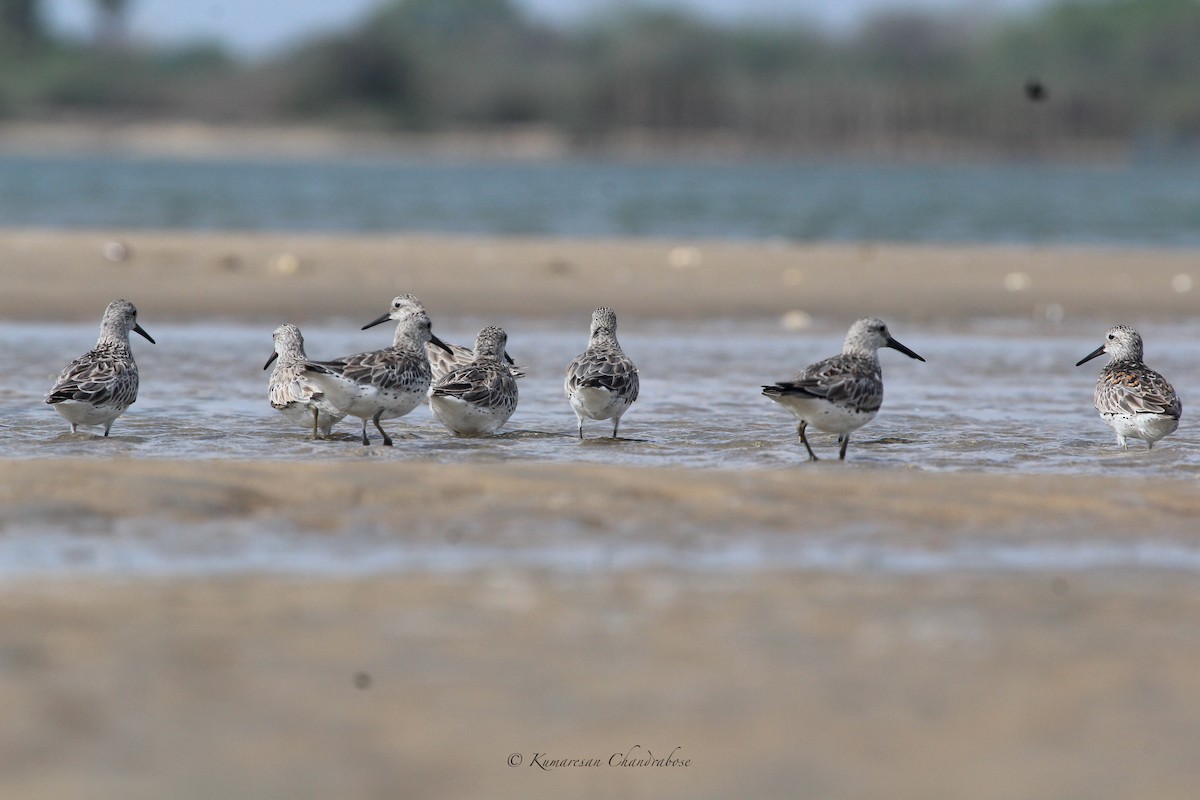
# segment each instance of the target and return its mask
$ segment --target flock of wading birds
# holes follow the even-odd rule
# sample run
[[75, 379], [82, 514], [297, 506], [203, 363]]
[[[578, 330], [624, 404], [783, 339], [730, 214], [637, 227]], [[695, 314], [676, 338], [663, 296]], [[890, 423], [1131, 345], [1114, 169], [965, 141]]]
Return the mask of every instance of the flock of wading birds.
[[[507, 334], [492, 325], [480, 330], [473, 349], [447, 344], [432, 333], [430, 318], [421, 302], [411, 294], [395, 297], [388, 312], [364, 326], [364, 330], [391, 320], [397, 322], [392, 346], [327, 361], [308, 360], [300, 330], [289, 323], [274, 330], [274, 350], [263, 369], [275, 364], [267, 390], [272, 407], [311, 430], [314, 439], [329, 435], [334, 424], [349, 415], [362, 420], [362, 444], [368, 445], [367, 421], [371, 421], [388, 447], [394, 443], [380, 422], [406, 415], [427, 399], [434, 416], [456, 436], [492, 435], [514, 414], [518, 400], [517, 378], [524, 376], [506, 352]], [[805, 367], [793, 380], [763, 386], [763, 394], [792, 413], [798, 421], [798, 437], [812, 461], [818, 460], [806, 437], [807, 426], [838, 435], [839, 458], [844, 460], [851, 433], [872, 421], [882, 404], [883, 386], [878, 350], [887, 346], [920, 361], [926, 360], [893, 338], [881, 319], [863, 318], [851, 325], [841, 353]], [[68, 364], [45, 399], [77, 430], [77, 425], [102, 426], [107, 437], [113, 422], [137, 399], [139, 379], [129, 340], [131, 330], [154, 342], [137, 321], [136, 306], [124, 299], [112, 302], [103, 313], [97, 346]], [[1109, 329], [1104, 344], [1078, 362], [1077, 366], [1106, 353], [1110, 356], [1095, 388], [1095, 406], [1124, 449], [1128, 438], [1144, 439], [1149, 446], [1177, 429], [1182, 405], [1170, 383], [1143, 363], [1143, 343], [1138, 331], [1123, 325]], [[639, 397], [639, 372], [617, 341], [615, 312], [601, 307], [593, 313], [587, 349], [567, 365], [564, 394], [578, 419], [578, 437], [583, 438], [584, 419], [612, 420], [612, 436], [616, 439], [620, 418]]]

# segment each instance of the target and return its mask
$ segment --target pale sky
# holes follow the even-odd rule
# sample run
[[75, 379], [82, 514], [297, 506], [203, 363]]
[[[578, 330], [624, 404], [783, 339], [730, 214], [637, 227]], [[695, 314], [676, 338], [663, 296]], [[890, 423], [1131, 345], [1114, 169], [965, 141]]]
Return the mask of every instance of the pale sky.
[[[348, 28], [364, 18], [382, 0], [131, 0], [130, 28], [134, 39], [171, 45], [190, 41], [217, 41], [241, 56], [262, 58], [324, 31]], [[850, 29], [865, 13], [882, 8], [918, 8], [941, 11], [971, 10], [982, 13], [1029, 9], [1047, 0], [653, 0], [652, 5], [681, 7], [715, 19], [727, 21], [804, 18], [834, 32]], [[614, 7], [617, 3], [640, 4], [635, 0], [515, 0], [536, 16], [549, 21], [566, 22]], [[42, 0], [48, 24], [59, 33], [83, 36], [89, 33], [94, 15], [93, 0]]]

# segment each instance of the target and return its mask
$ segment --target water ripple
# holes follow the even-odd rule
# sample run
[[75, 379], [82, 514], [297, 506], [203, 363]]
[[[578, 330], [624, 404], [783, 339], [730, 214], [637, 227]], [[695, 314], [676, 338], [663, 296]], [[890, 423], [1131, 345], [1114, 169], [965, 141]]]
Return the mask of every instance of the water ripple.
[[[94, 325], [0, 325], [0, 344], [23, 355], [9, 370], [9, 391], [0, 396], [1, 454], [10, 457], [108, 457], [300, 460], [357, 458], [366, 452], [400, 460], [430, 460], [452, 463], [513, 460], [738, 469], [807, 467], [791, 416], [758, 395], [759, 384], [793, 373], [804, 364], [837, 351], [844, 331], [823, 324], [801, 337], [765, 322], [707, 329], [697, 324], [642, 328], [630, 320], [622, 338], [644, 377], [642, 397], [622, 421], [620, 440], [608, 439], [608, 423], [588, 423], [584, 442], [575, 436], [575, 420], [562, 395], [561, 370], [584, 345], [585, 331], [539, 326], [536, 332], [510, 331], [510, 349], [530, 374], [520, 384], [521, 402], [503, 435], [490, 439], [457, 439], [448, 435], [425, 408], [386, 424], [398, 441], [390, 453], [358, 445], [358, 421], [342, 421], [333, 440], [313, 442], [267, 406], [260, 354], [270, 345], [270, 330], [243, 324], [156, 326], [159, 346], [134, 346], [142, 373], [142, 397], [114, 426], [110, 439], [68, 434], [64, 422], [41, 400], [57, 369], [94, 340]], [[1186, 414], [1180, 430], [1149, 452], [1138, 442], [1123, 452], [1091, 406], [1091, 392], [1098, 370], [1073, 367], [1079, 353], [1091, 350], [1096, 334], [1091, 326], [1016, 337], [988, 332], [934, 330], [908, 325], [903, 333], [929, 360], [925, 365], [881, 352], [888, 394], [879, 416], [851, 439], [848, 465], [852, 468], [900, 466], [932, 471], [1033, 472], [1051, 474], [1195, 475], [1200, 472], [1200, 441]], [[1200, 337], [1186, 324], [1147, 328], [1153, 347], [1152, 365], [1171, 378], [1183, 399], [1200, 396], [1200, 382], [1191, 366], [1200, 361]], [[325, 356], [382, 345], [378, 335], [319, 324], [305, 330], [311, 349]], [[469, 342], [475, 335], [473, 321], [438, 319], [449, 340]], [[836, 456], [834, 436], [817, 432], [810, 437], [819, 455]], [[674, 387], [687, 385], [687, 398]]]

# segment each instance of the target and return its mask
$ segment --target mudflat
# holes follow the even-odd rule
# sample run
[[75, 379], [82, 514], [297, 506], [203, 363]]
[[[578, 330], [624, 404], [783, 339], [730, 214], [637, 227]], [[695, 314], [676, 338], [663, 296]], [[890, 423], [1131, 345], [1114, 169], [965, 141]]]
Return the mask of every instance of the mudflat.
[[[67, 536], [67, 555], [47, 569], [6, 570], [0, 593], [0, 796], [7, 798], [476, 798], [585, 797], [1192, 798], [1199, 783], [1199, 588], [1193, 563], [1170, 564], [1171, 547], [1190, 556], [1200, 501], [1193, 478], [943, 473], [833, 463], [741, 471], [576, 464], [402, 462], [364, 455], [327, 461], [52, 458], [0, 460], [0, 524], [6, 537]], [[930, 320], [1071, 315], [1185, 319], [1194, 253], [1073, 249], [971, 248], [74, 231], [10, 231], [0, 234], [0, 317], [8, 321], [93, 321], [108, 300], [126, 295], [154, 318], [267, 320], [373, 316], [391, 294], [413, 291], [432, 309], [537, 317], [586, 314], [602, 302], [650, 318], [772, 318], [794, 310], [822, 316]], [[169, 554], [209, 533], [225, 547], [252, 547], [257, 536], [325, 545], [331, 563], [302, 569], [196, 569]], [[690, 554], [859, 540], [917, 550], [933, 560], [898, 568], [869, 559], [824, 564], [692, 559]], [[560, 565], [527, 556], [577, 542], [655, 548], [669, 558]], [[977, 547], [1028, 553], [1050, 537], [1063, 556], [1039, 566], [980, 567], [944, 556]], [[482, 561], [371, 566], [371, 544], [453, 555], [460, 550], [495, 555]], [[106, 543], [153, 538], [167, 555], [146, 569], [98, 558]], [[356, 551], [353, 569], [338, 566], [341, 549]], [[1106, 562], [1104, 546], [1133, 556]]]

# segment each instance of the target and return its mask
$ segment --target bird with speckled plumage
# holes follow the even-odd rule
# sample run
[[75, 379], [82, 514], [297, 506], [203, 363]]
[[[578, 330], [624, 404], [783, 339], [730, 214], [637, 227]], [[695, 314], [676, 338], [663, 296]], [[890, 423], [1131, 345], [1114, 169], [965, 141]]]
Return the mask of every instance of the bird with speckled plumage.
[[1110, 355], [1110, 361], [1102, 370], [1094, 391], [1094, 405], [1101, 417], [1116, 433], [1118, 446], [1128, 449], [1127, 438], [1135, 438], [1145, 440], [1150, 450], [1156, 442], [1177, 430], [1183, 406], [1173, 387], [1162, 375], [1146, 366], [1143, 360], [1143, 340], [1139, 333], [1129, 326], [1119, 325], [1107, 331], [1105, 343], [1075, 364], [1081, 365], [1103, 354]]
[[806, 428], [810, 425], [822, 431], [838, 434], [840, 461], [845, 459], [850, 434], [870, 422], [881, 407], [884, 389], [878, 350], [885, 347], [897, 350], [921, 362], [926, 360], [893, 338], [884, 322], [876, 318], [864, 318], [855, 322], [848, 331], [841, 353], [808, 366], [792, 380], [764, 386], [761, 393], [792, 413], [798, 420], [798, 438], [807, 451], [811, 461], [818, 460], [807, 439]]
[[333, 425], [346, 416], [330, 402], [314, 381], [309, 378], [305, 369], [306, 356], [303, 336], [299, 328], [291, 323], [278, 326], [273, 333], [274, 351], [264, 365], [263, 370], [275, 365], [268, 382], [268, 396], [271, 406], [289, 419], [306, 426], [311, 425], [313, 439], [330, 436]]
[[505, 424], [515, 411], [518, 403], [518, 385], [512, 369], [503, 361], [508, 334], [499, 326], [487, 326], [479, 332], [473, 350], [474, 356], [471, 362], [450, 371], [434, 380], [429, 391], [429, 402], [432, 413], [449, 430], [457, 436], [475, 436], [492, 434]]
[[113, 421], [137, 400], [139, 385], [139, 373], [130, 347], [129, 332], [136, 332], [151, 342], [156, 342], [137, 322], [137, 309], [131, 301], [120, 299], [109, 304], [103, 315], [98, 339], [95, 347], [70, 363], [61, 373], [44, 400], [69, 422], [72, 434], [77, 432], [77, 425], [95, 426], [104, 425], [103, 436], [108, 437]]
[[578, 420], [578, 437], [583, 439], [584, 419], [602, 420], [613, 419], [612, 438], [616, 440], [620, 418], [639, 397], [639, 377], [637, 368], [623, 351], [616, 337], [616, 314], [611, 308], [603, 307], [593, 312], [587, 349], [571, 361], [567, 368], [564, 389], [568, 401]]
[[394, 297], [390, 310], [364, 326], [364, 330], [391, 320], [397, 322], [392, 347], [353, 355], [330, 361], [305, 361], [305, 373], [320, 389], [339, 412], [362, 419], [362, 443], [368, 446], [367, 421], [371, 420], [382, 436], [384, 446], [393, 446], [393, 441], [381, 425], [381, 420], [401, 417], [412, 411], [425, 398], [431, 382], [431, 369], [424, 345], [431, 342], [440, 347], [446, 347], [432, 332], [430, 319], [422, 303], [411, 294]]

